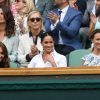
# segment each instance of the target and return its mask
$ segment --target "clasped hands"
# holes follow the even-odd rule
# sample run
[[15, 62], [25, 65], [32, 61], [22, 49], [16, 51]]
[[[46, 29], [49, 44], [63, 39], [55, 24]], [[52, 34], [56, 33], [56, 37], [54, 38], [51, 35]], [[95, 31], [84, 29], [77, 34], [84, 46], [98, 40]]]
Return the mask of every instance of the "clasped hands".
[[55, 12], [52, 11], [48, 13], [48, 17], [51, 21], [53, 24], [57, 22], [58, 19], [59, 21], [60, 16], [55, 13]]

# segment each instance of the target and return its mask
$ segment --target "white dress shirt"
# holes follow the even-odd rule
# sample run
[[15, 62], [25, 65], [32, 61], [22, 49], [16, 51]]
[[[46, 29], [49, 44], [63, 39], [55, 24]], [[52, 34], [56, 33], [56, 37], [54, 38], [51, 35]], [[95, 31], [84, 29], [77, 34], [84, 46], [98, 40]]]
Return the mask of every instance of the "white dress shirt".
[[34, 0], [35, 2], [35, 6], [37, 6], [37, 4], [38, 0]]
[[[47, 61], [45, 64], [42, 57], [42, 53], [41, 53], [37, 55], [31, 60], [31, 61], [28, 66], [28, 68], [47, 68], [52, 67], [52, 64], [51, 63]], [[52, 53], [52, 55], [54, 59], [57, 66], [58, 67], [67, 67], [67, 62], [66, 57], [58, 53], [54, 50]], [[55, 67], [54, 65], [53, 67]]]
[[[56, 23], [55, 24], [51, 24], [51, 30], [54, 30], [56, 27], [59, 21], [62, 22], [63, 22], [64, 19], [69, 7], [69, 5], [67, 6], [61, 10], [62, 12], [60, 16], [60, 19], [56, 21]], [[63, 42], [60, 34], [62, 33], [59, 31], [59, 44], [63, 44]], [[60, 11], [60, 9], [57, 10]]]
[[[27, 34], [22, 35], [20, 38], [18, 49], [18, 61], [22, 64], [23, 64], [27, 63], [26, 56], [27, 54], [31, 53], [31, 47], [34, 43], [33, 44], [33, 39], [31, 35], [30, 37], [28, 32]], [[38, 36], [37, 41], [36, 47], [37, 47], [39, 51], [42, 51], [41, 40], [40, 36], [39, 38]]]

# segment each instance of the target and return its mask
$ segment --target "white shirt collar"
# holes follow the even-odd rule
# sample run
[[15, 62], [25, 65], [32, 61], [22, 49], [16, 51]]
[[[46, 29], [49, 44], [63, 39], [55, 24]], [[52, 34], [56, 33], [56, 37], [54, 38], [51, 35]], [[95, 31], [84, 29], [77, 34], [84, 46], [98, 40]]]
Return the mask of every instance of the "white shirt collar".
[[[61, 13], [66, 13], [68, 11], [69, 5], [67, 6], [61, 10], [63, 12]], [[58, 11], [60, 10], [59, 8]]]

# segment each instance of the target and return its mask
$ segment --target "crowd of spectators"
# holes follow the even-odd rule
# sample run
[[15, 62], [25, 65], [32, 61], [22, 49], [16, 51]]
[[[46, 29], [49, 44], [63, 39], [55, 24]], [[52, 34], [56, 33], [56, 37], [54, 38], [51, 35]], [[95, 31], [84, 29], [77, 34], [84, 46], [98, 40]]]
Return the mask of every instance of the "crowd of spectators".
[[100, 0], [0, 0], [0, 67], [1, 67], [5, 68], [10, 67], [10, 62], [17, 63], [18, 67], [38, 68], [45, 67], [67, 67], [68, 65], [68, 55], [72, 52], [79, 49], [90, 49], [91, 53], [82, 57], [82, 66], [100, 66], [100, 54], [99, 56], [100, 48]]

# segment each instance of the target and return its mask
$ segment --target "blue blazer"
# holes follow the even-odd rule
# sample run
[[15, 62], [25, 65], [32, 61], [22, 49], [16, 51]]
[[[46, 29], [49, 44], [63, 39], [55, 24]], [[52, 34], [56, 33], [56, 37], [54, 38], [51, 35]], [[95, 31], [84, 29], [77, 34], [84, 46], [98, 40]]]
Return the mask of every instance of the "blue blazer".
[[[51, 33], [54, 38], [55, 42], [55, 44], [58, 44], [59, 37], [58, 33], [59, 35], [59, 31], [61, 31], [61, 36], [64, 44], [70, 46], [71, 46], [76, 49], [81, 49], [82, 47], [82, 45], [79, 38], [79, 35], [78, 35], [82, 20], [82, 13], [77, 10], [73, 9], [74, 8], [69, 7], [64, 19], [63, 22], [61, 22], [59, 21], [56, 27], [52, 32], [51, 29], [51, 21], [47, 18], [45, 23], [45, 27], [46, 31]], [[54, 12], [58, 14], [58, 9], [56, 9], [52, 11], [54, 11]]]

